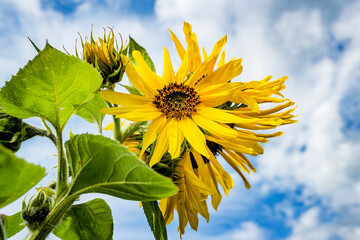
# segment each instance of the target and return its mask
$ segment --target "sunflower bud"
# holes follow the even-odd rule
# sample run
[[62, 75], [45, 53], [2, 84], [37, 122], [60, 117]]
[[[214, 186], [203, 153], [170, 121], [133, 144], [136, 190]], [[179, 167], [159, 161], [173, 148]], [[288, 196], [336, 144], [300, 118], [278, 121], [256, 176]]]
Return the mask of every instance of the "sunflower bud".
[[42, 187], [37, 189], [38, 193], [31, 198], [27, 205], [23, 201], [23, 207], [21, 215], [24, 220], [25, 220], [27, 225], [30, 230], [30, 231], [34, 231], [42, 222], [47, 216], [53, 207], [54, 205], [54, 196], [55, 194], [50, 188], [46, 187]]
[[15, 152], [20, 148], [21, 143], [27, 139], [26, 134], [26, 129], [21, 119], [14, 117], [10, 116], [5, 113], [0, 109], [0, 144], [4, 145], [6, 148], [10, 149]]
[[[83, 50], [82, 55], [82, 60], [94, 66], [99, 72], [103, 78], [103, 87], [108, 87], [112, 88], [115, 83], [120, 82], [123, 76], [124, 72], [124, 66], [121, 60], [121, 54], [126, 54], [127, 50], [127, 47], [124, 48], [122, 38], [121, 41], [120, 49], [117, 41], [115, 37], [112, 28], [110, 32], [106, 37], [106, 32], [104, 29], [104, 37], [102, 38], [99, 37], [97, 42], [93, 37], [92, 30], [91, 31], [90, 39], [89, 43], [86, 38], [84, 43], [82, 39], [80, 35], [80, 37]], [[79, 58], [78, 54], [76, 49], [76, 54]]]

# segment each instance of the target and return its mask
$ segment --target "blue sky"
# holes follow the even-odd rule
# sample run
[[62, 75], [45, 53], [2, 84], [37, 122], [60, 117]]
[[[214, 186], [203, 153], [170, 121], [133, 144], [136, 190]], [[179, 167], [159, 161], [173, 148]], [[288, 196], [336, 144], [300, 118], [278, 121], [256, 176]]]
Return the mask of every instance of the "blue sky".
[[[225, 48], [228, 60], [234, 57], [243, 58], [244, 72], [235, 80], [240, 81], [258, 80], [270, 75], [276, 77], [289, 76], [285, 96], [295, 101], [299, 122], [291, 126], [283, 126], [284, 135], [264, 145], [265, 154], [251, 160], [257, 168], [257, 173], [248, 176], [253, 188], [246, 190], [239, 177], [230, 169], [236, 186], [222, 202], [217, 212], [212, 210], [209, 224], [202, 219], [197, 232], [188, 227], [183, 239], [205, 239], [209, 240], [224, 239], [287, 239], [291, 240], [302, 239], [330, 240], [341, 239], [360, 239], [360, 93], [360, 33], [355, 29], [360, 29], [360, 2], [335, 0], [329, 1], [293, 1], [197, 0], [171, 0], [141, 1], [121, 0], [91, 1], [0, 0], [0, 64], [5, 67], [0, 68], [0, 87], [36, 54], [28, 40], [27, 35], [39, 46], [44, 46], [46, 39], [57, 49], [65, 48], [72, 53], [78, 32], [83, 36], [88, 35], [93, 24], [95, 34], [102, 36], [103, 27], [112, 27], [124, 37], [130, 34], [147, 49], [154, 61], [158, 72], [162, 71], [162, 46], [167, 47], [174, 62], [178, 61], [176, 51], [170, 39], [168, 27], [183, 41], [182, 28], [183, 20], [191, 23], [201, 45], [210, 50], [214, 43], [224, 35], [228, 33], [228, 41]], [[115, 239], [152, 239], [152, 235], [141, 210], [136, 203], [103, 196], [112, 208], [115, 222]], [[50, 168], [57, 164], [52, 154], [56, 151], [46, 139], [37, 138], [25, 143], [17, 155], [30, 161]], [[73, 117], [64, 132], [71, 130], [76, 133], [96, 132], [96, 127], [84, 124], [81, 119]], [[168, 227], [169, 239], [179, 239], [177, 231], [177, 221], [173, 221]], [[13, 213], [21, 206], [19, 201], [1, 210], [7, 213]], [[44, 184], [56, 175], [49, 169], [47, 178], [39, 184]], [[41, 125], [37, 119], [28, 119], [34, 124]], [[92, 196], [84, 196], [81, 201], [89, 200]], [[22, 239], [23, 234], [13, 239]]]

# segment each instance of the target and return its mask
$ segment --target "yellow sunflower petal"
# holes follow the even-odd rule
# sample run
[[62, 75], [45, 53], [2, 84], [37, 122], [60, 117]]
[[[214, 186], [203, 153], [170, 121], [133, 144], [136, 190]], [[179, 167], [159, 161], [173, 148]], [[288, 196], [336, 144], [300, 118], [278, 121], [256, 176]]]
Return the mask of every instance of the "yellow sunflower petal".
[[102, 90], [101, 89], [100, 94], [103, 98], [109, 102], [114, 103], [121, 106], [127, 106], [142, 105], [152, 103], [152, 99], [142, 96], [135, 95], [112, 91], [113, 90]]
[[190, 118], [185, 118], [179, 121], [179, 126], [183, 134], [186, 139], [195, 150], [204, 156], [208, 158], [209, 157], [209, 153], [207, 152], [206, 145], [206, 140], [204, 135], [201, 131], [196, 125]]
[[225, 61], [225, 50], [223, 50], [221, 54], [220, 59], [218, 64], [218, 68], [222, 67], [224, 65]]
[[175, 76], [173, 68], [169, 54], [168, 50], [164, 47], [163, 46], [164, 62], [164, 67], [163, 82], [166, 84], [173, 82], [175, 82]]
[[220, 105], [230, 100], [237, 90], [242, 85], [239, 83], [221, 83], [223, 84], [219, 84], [211, 85], [205, 88], [199, 90], [197, 89], [197, 85], [195, 85], [195, 88], [200, 96], [200, 101], [205, 105], [211, 107], [215, 107]]
[[184, 25], [183, 30], [185, 35], [185, 39], [187, 43], [188, 52], [189, 50], [191, 53], [191, 69], [193, 73], [194, 71], [201, 63], [202, 62], [197, 41], [196, 34], [192, 32], [192, 27], [189, 23], [185, 22], [184, 21]]
[[185, 54], [185, 50], [184, 48], [174, 33], [169, 29], [170, 33], [170, 36], [174, 43], [179, 56], [182, 61], [183, 59]]
[[136, 70], [134, 65], [130, 60], [129, 58], [123, 55], [121, 55], [121, 56], [123, 63], [123, 64], [127, 64], [125, 68], [125, 71], [128, 77], [131, 82], [135, 87], [138, 90], [143, 94], [149, 97], [151, 97], [155, 95], [156, 93], [156, 88], [154, 88], [146, 81], [142, 78]]
[[181, 152], [180, 153], [182, 143], [184, 139], [183, 133], [181, 131], [179, 127], [178, 120], [173, 118], [169, 120], [167, 124], [168, 125], [167, 130], [168, 128], [168, 134], [167, 132], [169, 145], [169, 150], [168, 150], [170, 154], [172, 159], [179, 157]]
[[191, 229], [197, 230], [199, 221], [197, 216], [197, 212], [193, 207], [191, 203], [192, 203], [191, 199], [188, 199], [188, 200], [184, 202], [186, 213], [187, 216], [191, 227]]
[[250, 173], [250, 171], [242, 160], [239, 156], [228, 149], [224, 149], [223, 151], [224, 155], [226, 152], [227, 156], [237, 165], [240, 166], [241, 170], [244, 171], [246, 171], [249, 175]]
[[167, 139], [167, 126], [165, 126], [165, 128], [160, 132], [156, 142], [155, 148], [152, 156], [150, 160], [149, 165], [151, 167], [155, 164], [160, 161], [162, 157], [167, 150], [169, 146], [169, 143]]
[[224, 45], [226, 44], [227, 40], [227, 35], [223, 36], [214, 46], [212, 52], [210, 56], [214, 56], [219, 54]]
[[232, 159], [228, 156], [222, 152], [220, 152], [221, 156], [223, 156], [223, 157], [235, 171], [239, 174], [243, 181], [246, 188], [249, 189], [251, 188], [251, 185], [250, 184], [245, 177], [241, 171], [236, 165]]
[[213, 85], [215, 84], [226, 83], [228, 82], [237, 76], [240, 75], [243, 69], [242, 64], [241, 66], [242, 59], [233, 59], [235, 60], [231, 60], [217, 69], [216, 71], [212, 72], [209, 76], [199, 83], [198, 89], [199, 88], [201, 88]]
[[220, 175], [221, 178], [224, 182], [227, 188], [229, 188], [229, 189], [234, 187], [234, 183], [233, 180], [228, 172], [225, 171], [218, 161], [211, 152], [208, 148], [207, 149], [209, 153], [210, 157], [208, 158], [209, 160], [214, 166]]
[[176, 82], [179, 83], [183, 83], [187, 76], [188, 76], [190, 68], [189, 56], [189, 52], [187, 51], [185, 54], [184, 58], [176, 74]]
[[203, 57], [204, 55], [204, 59], [205, 61], [208, 57], [208, 54], [206, 52], [204, 47], [202, 47]]
[[192, 117], [196, 124], [207, 131], [217, 136], [228, 137], [237, 137], [237, 131], [225, 125], [221, 125], [213, 121], [206, 118], [199, 114], [193, 114]]
[[211, 192], [211, 196], [212, 195], [219, 193], [218, 189], [217, 188], [214, 184], [209, 174], [208, 169], [203, 159], [199, 153], [194, 150], [190, 151], [193, 155], [197, 164], [199, 173], [199, 177], [200, 177]]
[[220, 192], [219, 191], [217, 182], [215, 174], [210, 163], [209, 163], [207, 164], [206, 164], [209, 174], [210, 177], [212, 181], [212, 183], [215, 187], [217, 192], [217, 194], [211, 195], [211, 199], [212, 205], [215, 210], [217, 210], [218, 207], [221, 202], [222, 198], [222, 196]]
[[102, 129], [105, 130], [113, 130], [113, 122], [112, 122], [109, 124], [104, 128]]
[[199, 65], [199, 67], [197, 67], [195, 71], [191, 76], [186, 82], [186, 85], [193, 86], [200, 80], [201, 80], [200, 82], [204, 81], [200, 79], [202, 79], [205, 77], [211, 65], [212, 67], [216, 60], [215, 57], [211, 57]]
[[139, 51], [135, 50], [132, 53], [132, 55], [136, 62], [138, 66], [137, 68], [135, 65], [135, 69], [137, 69], [137, 72], [144, 78], [142, 79], [146, 79], [149, 85], [150, 85], [155, 89], [160, 89], [162, 88], [164, 84], [161, 78], [151, 70], [147, 64]]
[[192, 167], [191, 162], [189, 155], [189, 153], [188, 153], [184, 156], [183, 163], [184, 168], [185, 172], [185, 175], [188, 181], [191, 181], [192, 184], [197, 187], [197, 191], [198, 191], [204, 194], [211, 194], [213, 193], [211, 189], [198, 178], [195, 174]]
[[207, 222], [209, 221], [209, 214], [206, 202], [205, 200], [201, 200], [200, 193], [199, 193], [197, 188], [189, 181], [185, 181], [186, 188], [186, 192], [189, 196], [189, 199], [193, 200], [191, 202], [191, 203], [194, 207], [200, 214], [202, 216], [205, 218], [206, 218]]
[[143, 143], [143, 146], [140, 154], [140, 158], [141, 158], [145, 151], [149, 146], [149, 145], [153, 143], [156, 139], [157, 134], [159, 133], [161, 129], [163, 129], [166, 123], [166, 119], [165, 116], [160, 116], [152, 121], [149, 126], [145, 134], [144, 135], [142, 145]]
[[200, 105], [197, 109], [197, 113], [198, 113], [207, 118], [214, 121], [224, 123], [237, 123], [242, 121], [242, 118], [239, 117], [230, 113], [228, 113], [228, 111], [211, 107], [201, 106]]

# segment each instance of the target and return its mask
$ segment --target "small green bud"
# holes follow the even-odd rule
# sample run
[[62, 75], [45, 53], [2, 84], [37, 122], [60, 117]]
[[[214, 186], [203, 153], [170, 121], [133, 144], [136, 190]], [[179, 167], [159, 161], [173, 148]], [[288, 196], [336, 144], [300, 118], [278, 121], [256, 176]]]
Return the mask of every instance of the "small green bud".
[[56, 190], [56, 183], [57, 185], [56, 180], [52, 180], [48, 183], [48, 187], [52, 190]]
[[19, 149], [21, 144], [26, 138], [26, 129], [21, 119], [14, 117], [8, 115], [0, 109], [0, 144], [1, 144], [7, 148], [15, 152]]
[[26, 224], [30, 230], [30, 231], [34, 231], [41, 223], [47, 216], [53, 207], [54, 205], [54, 198], [55, 194], [50, 188], [46, 187], [42, 187], [37, 189], [37, 194], [32, 197], [26, 206], [23, 205], [22, 213], [21, 214], [22, 218], [26, 221]]

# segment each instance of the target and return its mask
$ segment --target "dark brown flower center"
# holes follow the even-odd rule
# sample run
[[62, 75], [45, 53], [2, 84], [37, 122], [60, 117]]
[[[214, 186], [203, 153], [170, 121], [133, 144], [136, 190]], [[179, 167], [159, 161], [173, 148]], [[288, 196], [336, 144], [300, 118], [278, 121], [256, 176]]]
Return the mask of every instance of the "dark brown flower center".
[[196, 106], [200, 104], [199, 96], [197, 94], [194, 89], [190, 87], [183, 84], [170, 83], [170, 84], [163, 87], [161, 90], [157, 89], [158, 93], [155, 97], [153, 103], [159, 110], [165, 114], [167, 118], [174, 118], [181, 119], [184, 117], [190, 117], [192, 113], [196, 112]]

